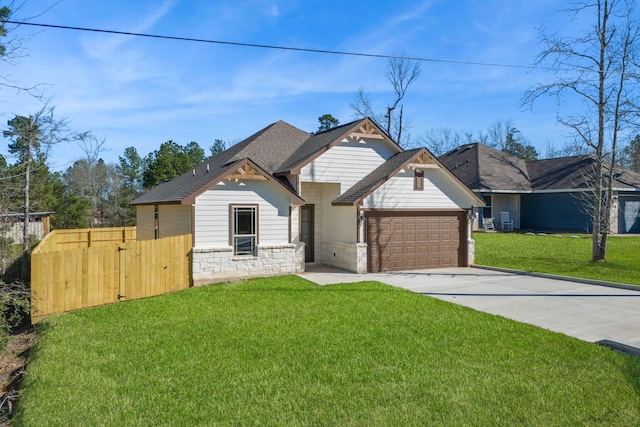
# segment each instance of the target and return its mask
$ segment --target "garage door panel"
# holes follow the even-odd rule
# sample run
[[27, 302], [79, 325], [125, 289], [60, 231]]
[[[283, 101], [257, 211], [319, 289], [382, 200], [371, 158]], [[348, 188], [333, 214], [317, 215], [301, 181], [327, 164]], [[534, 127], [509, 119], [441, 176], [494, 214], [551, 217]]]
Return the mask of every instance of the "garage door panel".
[[417, 213], [378, 212], [367, 216], [367, 239], [369, 254], [369, 271], [375, 271], [432, 268], [463, 265], [465, 255], [463, 243], [461, 239], [465, 217], [462, 212], [432, 213], [426, 211]]

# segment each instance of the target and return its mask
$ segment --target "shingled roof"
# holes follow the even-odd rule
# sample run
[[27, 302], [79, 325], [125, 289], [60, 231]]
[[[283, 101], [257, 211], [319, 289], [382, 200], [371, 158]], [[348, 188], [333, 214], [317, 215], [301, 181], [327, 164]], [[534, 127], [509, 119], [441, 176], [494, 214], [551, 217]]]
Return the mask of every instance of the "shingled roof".
[[[437, 158], [452, 171], [462, 182], [475, 191], [485, 191], [526, 192], [550, 190], [570, 190], [590, 188], [592, 185], [589, 177], [593, 175], [595, 164], [594, 158], [587, 155], [525, 161], [487, 146], [480, 143], [474, 143], [461, 146]], [[640, 190], [640, 174], [620, 168], [616, 170], [614, 189], [621, 190]]]
[[[206, 160], [195, 168], [171, 180], [156, 186], [134, 200], [131, 204], [172, 203], [183, 203], [191, 196], [200, 192], [221, 179], [230, 172], [242, 166], [243, 160], [250, 161], [261, 169], [265, 175], [271, 176], [281, 163], [283, 159], [287, 158], [311, 135], [282, 121], [279, 121], [270, 125], [224, 151]], [[277, 181], [289, 191], [295, 194], [293, 189], [285, 179]]]
[[525, 161], [479, 143], [463, 145], [437, 158], [455, 175], [464, 183], [473, 190], [508, 190], [526, 192], [532, 190], [530, 179]]
[[248, 163], [260, 171], [262, 175], [280, 185], [297, 197], [298, 196], [288, 180], [282, 176], [293, 170], [297, 170], [328, 149], [351, 134], [359, 132], [361, 128], [374, 129], [378, 137], [386, 139], [391, 143], [396, 144], [369, 119], [365, 118], [316, 134], [308, 133], [282, 121], [275, 122], [219, 154], [206, 160], [195, 168], [171, 180], [156, 186], [134, 200], [132, 205], [164, 203], [192, 203], [194, 197], [242, 166]]
[[283, 162], [276, 173], [282, 174], [291, 172], [303, 166], [330, 148], [336, 143], [343, 140], [356, 130], [365, 126], [375, 127], [378, 134], [389, 142], [397, 146], [398, 150], [401, 151], [400, 147], [370, 119], [366, 118], [365, 119], [357, 120], [331, 129], [326, 131], [311, 135], [288, 159]]

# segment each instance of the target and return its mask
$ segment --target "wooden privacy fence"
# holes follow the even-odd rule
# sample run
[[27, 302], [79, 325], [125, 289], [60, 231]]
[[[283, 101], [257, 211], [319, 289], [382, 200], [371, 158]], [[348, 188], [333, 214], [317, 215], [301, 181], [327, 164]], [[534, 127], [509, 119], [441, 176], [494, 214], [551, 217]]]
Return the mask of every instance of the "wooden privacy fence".
[[[126, 237], [122, 240], [88, 246], [57, 250], [51, 248], [57, 245], [43, 241], [44, 247], [38, 246], [32, 253], [31, 261], [32, 323], [36, 323], [47, 315], [134, 299], [158, 295], [187, 288], [191, 285], [190, 257], [192, 246], [192, 236], [188, 234], [155, 240], [128, 241]], [[120, 228], [121, 236], [125, 236], [127, 231]], [[70, 242], [63, 240], [62, 248]]]
[[112, 228], [75, 229], [59, 230], [55, 230], [47, 235], [40, 243], [33, 252], [34, 253], [68, 249], [85, 248], [103, 245], [112, 245], [115, 243], [136, 241], [136, 227], [114, 227]]

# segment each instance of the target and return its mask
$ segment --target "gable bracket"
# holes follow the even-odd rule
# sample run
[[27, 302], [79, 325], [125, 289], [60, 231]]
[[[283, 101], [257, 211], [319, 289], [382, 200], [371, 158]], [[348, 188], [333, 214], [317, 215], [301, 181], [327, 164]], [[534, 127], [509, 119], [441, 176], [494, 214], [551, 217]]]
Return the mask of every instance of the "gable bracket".
[[436, 162], [434, 158], [427, 153], [426, 152], [422, 152], [410, 163], [407, 166], [412, 169], [439, 169], [440, 165]]
[[362, 138], [379, 139], [384, 139], [384, 136], [379, 133], [370, 123], [365, 123], [359, 127], [357, 132], [352, 132], [349, 136], [354, 138], [354, 139], [358, 140]]
[[264, 176], [256, 169], [247, 163], [240, 167], [233, 173], [228, 175], [227, 179], [231, 180], [232, 179], [255, 180], [266, 180], [268, 179]]

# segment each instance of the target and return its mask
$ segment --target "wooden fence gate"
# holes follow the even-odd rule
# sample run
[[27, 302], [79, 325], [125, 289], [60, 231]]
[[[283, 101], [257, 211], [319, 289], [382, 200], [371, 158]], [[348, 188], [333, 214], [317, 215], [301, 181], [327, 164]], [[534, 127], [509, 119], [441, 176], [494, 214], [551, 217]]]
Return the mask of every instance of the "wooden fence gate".
[[47, 315], [134, 299], [158, 295], [187, 288], [191, 285], [191, 277], [190, 258], [192, 246], [191, 234], [154, 240], [110, 242], [94, 246], [59, 250], [55, 249], [55, 244], [43, 241], [43, 251], [39, 246], [32, 252], [31, 265], [32, 308], [31, 319], [34, 324]]

